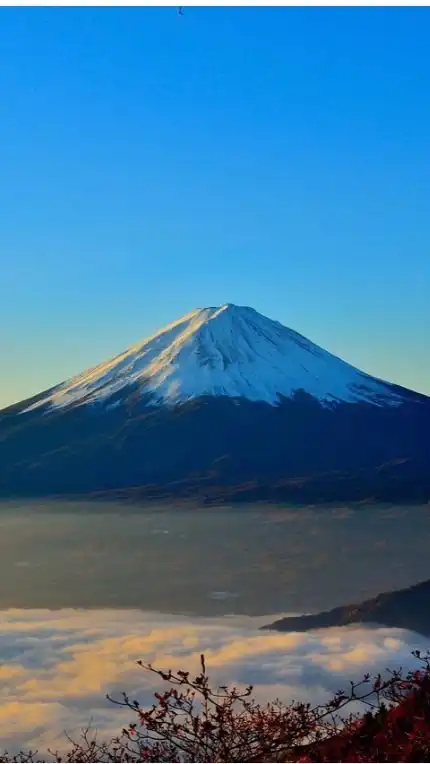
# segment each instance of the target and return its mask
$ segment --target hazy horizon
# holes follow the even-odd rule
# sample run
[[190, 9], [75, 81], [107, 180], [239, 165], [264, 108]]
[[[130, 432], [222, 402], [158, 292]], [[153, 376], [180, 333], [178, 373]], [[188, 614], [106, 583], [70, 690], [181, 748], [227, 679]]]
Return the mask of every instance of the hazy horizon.
[[430, 577], [427, 550], [430, 537], [430, 513], [427, 506], [383, 506], [286, 507], [268, 504], [190, 509], [174, 503], [161, 506], [79, 501], [0, 501], [0, 582], [0, 608], [131, 608], [202, 617], [234, 615], [261, 617], [275, 613], [315, 612], [370, 598], [384, 591], [404, 588]]

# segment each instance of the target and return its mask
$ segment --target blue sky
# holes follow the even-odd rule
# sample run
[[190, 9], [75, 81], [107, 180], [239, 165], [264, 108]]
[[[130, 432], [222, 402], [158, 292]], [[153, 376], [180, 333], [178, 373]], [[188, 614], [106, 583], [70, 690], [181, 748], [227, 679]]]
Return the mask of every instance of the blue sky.
[[0, 344], [2, 359], [0, 406], [26, 397], [112, 356], [163, 324], [196, 307], [232, 302], [251, 305], [369, 372], [430, 394], [430, 61], [428, 53], [430, 13], [429, 8], [186, 8], [181, 18], [175, 8], [2, 8], [0, 12], [0, 90], [3, 104], [0, 122]]

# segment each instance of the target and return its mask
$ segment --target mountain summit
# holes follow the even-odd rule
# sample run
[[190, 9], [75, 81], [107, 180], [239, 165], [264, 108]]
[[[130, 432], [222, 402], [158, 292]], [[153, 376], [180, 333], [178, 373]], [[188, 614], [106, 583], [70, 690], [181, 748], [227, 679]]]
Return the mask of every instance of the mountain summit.
[[197, 309], [185, 315], [121, 354], [60, 385], [32, 406], [60, 407], [82, 403], [104, 403], [117, 391], [126, 392], [129, 385], [138, 385], [142, 392], [150, 393], [152, 403], [173, 405], [203, 396], [220, 396], [266, 402], [271, 405], [279, 404], [283, 397], [290, 397], [298, 390], [304, 391], [325, 405], [335, 401], [359, 402], [366, 401], [375, 405], [400, 405], [402, 398], [392, 387], [361, 372], [322, 349], [297, 333], [247, 307], [226, 304], [220, 307]]
[[89, 494], [143, 498], [186, 498], [198, 501], [247, 500], [335, 501], [363, 500], [427, 500], [430, 495], [430, 459], [427, 446], [430, 423], [430, 400], [425, 396], [371, 377], [312, 343], [309, 339], [248, 307], [226, 304], [192, 311], [121, 354], [37, 396], [0, 412], [0, 496], [27, 496], [61, 494]]

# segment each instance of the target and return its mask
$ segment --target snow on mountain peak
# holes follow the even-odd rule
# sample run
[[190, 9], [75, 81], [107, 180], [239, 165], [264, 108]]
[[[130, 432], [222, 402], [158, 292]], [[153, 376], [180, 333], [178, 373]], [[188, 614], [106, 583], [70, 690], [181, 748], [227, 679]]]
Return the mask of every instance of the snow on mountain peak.
[[302, 390], [318, 399], [324, 406], [336, 401], [369, 402], [378, 405], [398, 405], [402, 400], [388, 384], [366, 375], [278, 322], [265, 317], [252, 308], [227, 303], [221, 306], [195, 309], [119, 355], [57, 386], [30, 408], [42, 406], [64, 407], [70, 404], [106, 402], [114, 394], [132, 384], [140, 387], [143, 393], [150, 393], [154, 403], [176, 404], [200, 396], [227, 396], [277, 405], [283, 396], [291, 397], [295, 391]]

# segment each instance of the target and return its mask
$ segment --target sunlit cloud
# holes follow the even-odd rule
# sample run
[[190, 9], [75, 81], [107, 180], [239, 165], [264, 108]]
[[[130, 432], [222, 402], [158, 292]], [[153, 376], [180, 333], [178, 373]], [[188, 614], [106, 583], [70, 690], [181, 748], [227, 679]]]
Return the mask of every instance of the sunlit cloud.
[[165, 668], [198, 669], [200, 653], [204, 651], [211, 676], [216, 683], [254, 684], [258, 698], [263, 701], [277, 697], [286, 701], [304, 699], [317, 703], [348, 680], [360, 678], [364, 672], [408, 664], [412, 648], [423, 647], [423, 640], [415, 635], [396, 629], [347, 628], [323, 630], [318, 632], [285, 634], [259, 631], [255, 620], [248, 618], [203, 619], [167, 616], [124, 610], [73, 611], [9, 610], [0, 613], [0, 689], [4, 700], [0, 708], [0, 737], [2, 747], [14, 751], [22, 747], [43, 750], [49, 746], [65, 749], [64, 731], [77, 738], [81, 729], [90, 723], [107, 737], [118, 732], [130, 719], [126, 711], [117, 708], [106, 700], [106, 692], [119, 698], [124, 690], [144, 704], [151, 702], [153, 691], [158, 688], [157, 678], [138, 667], [135, 662], [140, 658]]

